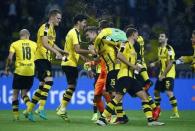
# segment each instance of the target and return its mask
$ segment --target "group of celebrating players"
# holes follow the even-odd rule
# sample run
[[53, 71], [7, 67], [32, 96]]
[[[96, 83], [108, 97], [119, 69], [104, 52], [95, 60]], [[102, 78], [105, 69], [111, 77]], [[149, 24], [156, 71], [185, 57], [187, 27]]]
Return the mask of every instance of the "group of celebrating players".
[[[144, 58], [144, 38], [138, 34], [138, 30], [132, 25], [126, 27], [124, 31], [113, 27], [113, 24], [105, 20], [100, 21], [98, 27], [94, 26], [87, 26], [87, 16], [82, 14], [76, 15], [73, 19], [74, 26], [67, 34], [65, 39], [64, 50], [60, 49], [55, 43], [56, 36], [55, 27], [60, 24], [62, 15], [60, 11], [56, 9], [49, 11], [47, 22], [41, 25], [37, 33], [37, 43], [34, 42], [29, 39], [30, 35], [29, 31], [27, 29], [23, 29], [19, 32], [20, 40], [13, 42], [10, 47], [9, 54], [6, 64], [5, 73], [8, 73], [11, 64], [15, 53], [16, 58], [15, 63], [15, 69], [13, 81], [13, 96], [12, 105], [14, 120], [19, 120], [19, 103], [18, 96], [21, 90], [21, 96], [27, 107], [23, 113], [28, 120], [35, 121], [33, 112], [36, 104], [39, 103], [39, 107], [34, 111], [43, 119], [47, 119], [45, 108], [45, 106], [49, 91], [53, 84], [53, 79], [51, 63], [53, 53], [56, 57], [55, 58], [62, 61], [61, 64], [63, 72], [65, 73], [68, 84], [60, 104], [56, 110], [56, 114], [66, 121], [70, 121], [67, 114], [67, 106], [71, 99], [76, 87], [78, 76], [78, 61], [80, 58], [87, 62], [83, 65], [91, 77], [95, 77], [94, 92], [94, 112], [92, 120], [95, 120], [98, 125], [103, 126], [109, 124], [124, 124], [128, 122], [128, 118], [123, 108], [123, 96], [127, 93], [131, 96], [140, 98], [143, 111], [147, 120], [148, 126], [160, 126], [166, 124], [158, 121], [159, 116], [161, 111], [160, 106], [161, 99], [160, 94], [162, 92], [166, 92], [173, 110], [173, 114], [169, 118], [180, 118], [177, 105], [177, 100], [173, 93], [175, 73], [175, 64], [190, 63], [194, 70], [195, 64], [195, 60], [194, 59], [195, 53], [191, 56], [180, 57], [179, 59], [175, 60], [175, 53], [173, 48], [167, 43], [168, 39], [164, 31], [159, 34], [158, 60], [148, 65], [151, 67], [158, 66], [160, 70], [158, 78], [154, 90], [154, 100], [150, 95], [148, 91], [153, 84], [148, 75], [147, 68]], [[39, 80], [39, 86], [35, 92], [31, 100], [27, 94], [33, 84], [35, 69]], [[80, 36], [81, 32], [91, 41], [88, 49], [82, 49], [80, 46], [81, 40]], [[192, 32], [192, 45], [195, 50], [195, 31]], [[102, 95], [106, 101], [106, 107], [102, 100]], [[96, 73], [93, 72], [93, 67], [96, 67]], [[97, 109], [98, 109], [100, 116], [98, 119]], [[135, 48], [136, 45], [140, 48]]]

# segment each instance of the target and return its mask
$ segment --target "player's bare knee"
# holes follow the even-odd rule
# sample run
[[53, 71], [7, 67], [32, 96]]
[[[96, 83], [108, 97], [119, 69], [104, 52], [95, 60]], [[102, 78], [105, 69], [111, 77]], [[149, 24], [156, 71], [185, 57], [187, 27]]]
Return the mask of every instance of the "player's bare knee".
[[68, 88], [75, 89], [75, 85], [74, 84], [70, 84], [69, 83]]
[[44, 83], [48, 81], [53, 81], [53, 77], [49, 76], [46, 76], [44, 79]]
[[147, 100], [148, 98], [148, 96], [144, 90], [140, 90], [142, 91], [139, 91], [135, 94], [142, 100]]
[[13, 91], [12, 98], [13, 96], [12, 100], [14, 100], [18, 99], [19, 91], [20, 90], [14, 89]]
[[174, 96], [173, 92], [171, 91], [166, 91], [166, 95], [167, 94], [169, 98]]
[[53, 84], [53, 78], [50, 72], [51, 71], [46, 71], [44, 80], [44, 84], [52, 86]]
[[22, 97], [27, 96], [28, 90], [29, 89], [25, 89], [21, 90], [21, 97], [24, 98]]
[[116, 93], [115, 98], [114, 99], [118, 101], [116, 102], [120, 102], [122, 99], [123, 95], [119, 94], [121, 93]]

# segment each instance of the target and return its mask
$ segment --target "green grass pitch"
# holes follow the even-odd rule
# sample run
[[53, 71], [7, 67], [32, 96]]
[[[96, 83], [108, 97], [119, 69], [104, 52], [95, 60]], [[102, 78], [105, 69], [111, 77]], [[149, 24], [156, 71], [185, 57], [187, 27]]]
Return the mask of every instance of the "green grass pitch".
[[75, 110], [71, 111], [67, 111], [70, 119], [70, 123], [65, 122], [55, 114], [55, 111], [47, 111], [48, 120], [42, 120], [39, 116], [35, 116], [36, 120], [34, 123], [29, 121], [22, 116], [22, 113], [20, 116], [20, 120], [18, 121], [13, 121], [12, 118], [12, 112], [10, 111], [0, 111], [0, 131], [194, 131], [195, 129], [195, 111], [180, 111], [180, 114], [181, 118], [177, 119], [169, 119], [170, 114], [171, 116], [171, 111], [163, 111], [162, 113], [159, 121], [165, 122], [165, 125], [160, 127], [148, 127], [146, 121], [144, 117], [144, 113], [141, 111], [127, 111], [127, 114], [129, 118], [129, 122], [127, 124], [123, 125], [109, 125], [105, 127], [102, 127], [98, 126], [91, 121], [92, 111], [80, 110], [81, 111]]

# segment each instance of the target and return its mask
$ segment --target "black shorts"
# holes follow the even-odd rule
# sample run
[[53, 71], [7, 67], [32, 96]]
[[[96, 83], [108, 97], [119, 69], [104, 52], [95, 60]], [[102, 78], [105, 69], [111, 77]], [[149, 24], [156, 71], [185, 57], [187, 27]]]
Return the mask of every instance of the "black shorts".
[[52, 72], [51, 63], [49, 60], [43, 59], [39, 59], [35, 61], [35, 64], [36, 74], [39, 80], [40, 81], [44, 81], [44, 78], [47, 76], [52, 76]]
[[168, 77], [166, 78], [165, 78], [161, 81], [157, 80], [155, 86], [155, 88], [154, 89], [158, 91], [163, 92], [167, 90], [169, 91], [173, 91], [174, 85], [174, 79], [169, 77]]
[[143, 90], [142, 87], [142, 86], [139, 82], [139, 81], [133, 78], [129, 77], [123, 77], [119, 79], [118, 79], [116, 87], [116, 92], [120, 93], [124, 95], [126, 92], [132, 96], [134, 96], [132, 97], [136, 96], [136, 93], [142, 90]]
[[143, 78], [140, 74], [135, 74], [136, 81], [137, 80], [138, 80], [140, 84], [144, 87], [145, 86], [145, 82]]
[[67, 83], [70, 85], [76, 85], [78, 77], [78, 71], [77, 67], [67, 66], [62, 66], [62, 69], [65, 74], [67, 79]]
[[30, 90], [31, 86], [32, 87], [34, 79], [34, 76], [23, 76], [16, 74], [14, 74], [12, 86], [13, 89], [26, 89]]
[[111, 92], [115, 91], [116, 81], [117, 83], [117, 77], [119, 70], [111, 70], [113, 71], [109, 71], [107, 75], [106, 86], [106, 90], [107, 92]]

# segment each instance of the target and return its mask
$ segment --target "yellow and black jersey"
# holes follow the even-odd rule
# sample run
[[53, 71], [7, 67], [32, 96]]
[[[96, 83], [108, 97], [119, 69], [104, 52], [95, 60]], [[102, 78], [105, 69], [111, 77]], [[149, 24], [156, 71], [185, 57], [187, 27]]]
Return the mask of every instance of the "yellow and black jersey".
[[[167, 67], [168, 66], [168, 62], [171, 60], [174, 60], [175, 58], [175, 54], [174, 49], [169, 45], [164, 46], [166, 47], [159, 47], [158, 50], [158, 59], [160, 62], [160, 70], [159, 77], [161, 76]], [[167, 74], [166, 77], [176, 78], [175, 77], [176, 73], [175, 68], [175, 64], [173, 64], [172, 68], [170, 70]]]
[[106, 64], [106, 69], [107, 67], [108, 72], [114, 70], [120, 69], [120, 63], [118, 59], [117, 60], [117, 55], [118, 49], [115, 47], [111, 45], [104, 43], [104, 46], [102, 48], [103, 52], [99, 55], [102, 57]]
[[80, 34], [78, 30], [75, 28], [74, 28], [70, 30], [67, 35], [65, 39], [65, 41], [64, 50], [65, 50], [69, 53], [68, 60], [66, 61], [62, 61], [61, 65], [64, 66], [71, 66], [76, 67], [78, 66], [79, 54], [77, 54], [74, 47], [76, 44], [80, 44], [81, 40], [80, 38]]
[[138, 44], [134, 44], [135, 51], [136, 51], [138, 59], [137, 57], [137, 59], [139, 64], [143, 65], [146, 69], [147, 68], [146, 65], [144, 57], [144, 40], [142, 36], [138, 36], [137, 42], [136, 43]]
[[16, 57], [15, 66], [15, 73], [22, 76], [33, 76], [34, 74], [35, 67], [34, 63], [35, 57], [35, 53], [37, 48], [37, 44], [34, 42], [30, 40], [26, 39], [22, 40], [18, 40], [18, 41], [12, 43], [10, 47], [9, 52], [14, 53], [15, 53]]
[[47, 36], [48, 38], [48, 44], [51, 46], [53, 46], [55, 42], [56, 37], [56, 33], [54, 28], [55, 27], [49, 24], [50, 23], [46, 23], [42, 25], [39, 29], [37, 35], [37, 48], [38, 46], [36, 53], [36, 58], [35, 56], [36, 61], [38, 59], [46, 59], [50, 61], [51, 61], [51, 51], [48, 50], [43, 46], [42, 39], [43, 36]]
[[108, 72], [112, 70], [116, 70], [120, 68], [120, 64], [117, 59], [118, 46], [117, 48], [116, 44], [117, 43], [109, 40], [106, 40], [106, 36], [108, 36], [112, 34], [112, 29], [110, 28], [106, 28], [102, 30], [98, 35], [95, 40], [94, 45], [95, 49], [98, 53], [103, 59], [105, 61], [107, 70]]
[[[117, 42], [112, 39], [114, 37], [112, 36], [114, 31], [117, 32], [115, 31], [120, 31], [120, 30], [113, 28], [106, 28], [102, 30], [98, 35], [95, 40], [94, 45], [95, 48], [97, 52], [101, 53], [103, 51], [102, 49], [104, 48], [101, 48], [105, 45], [104, 44], [112, 45], [111, 46], [119, 47], [121, 42], [117, 41], [119, 42]], [[118, 39], [117, 37], [116, 39]]]
[[[130, 63], [135, 65], [137, 60], [137, 54], [134, 48], [133, 44], [132, 44], [128, 42], [126, 42], [124, 46], [121, 46], [120, 51], [124, 56]], [[118, 76], [118, 79], [122, 77], [127, 77], [125, 76], [132, 77], [133, 79], [134, 75], [134, 70], [132, 69], [127, 65], [121, 62], [120, 68], [117, 78]]]

